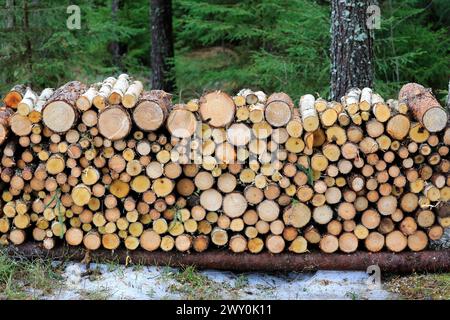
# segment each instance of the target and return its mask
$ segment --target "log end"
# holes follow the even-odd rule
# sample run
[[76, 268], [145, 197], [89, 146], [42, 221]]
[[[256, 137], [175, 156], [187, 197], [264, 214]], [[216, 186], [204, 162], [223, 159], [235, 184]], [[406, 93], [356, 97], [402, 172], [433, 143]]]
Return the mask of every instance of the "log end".
[[76, 120], [76, 115], [75, 111], [73, 107], [67, 103], [63, 101], [54, 101], [49, 104], [44, 108], [43, 113], [43, 120], [46, 126], [53, 131], [58, 133], [62, 133], [67, 131], [72, 128]]
[[440, 107], [436, 107], [428, 110], [424, 115], [422, 120], [425, 127], [426, 128], [431, 132], [438, 132], [444, 129], [446, 126], [448, 119], [448, 115], [446, 111], [442, 108]]

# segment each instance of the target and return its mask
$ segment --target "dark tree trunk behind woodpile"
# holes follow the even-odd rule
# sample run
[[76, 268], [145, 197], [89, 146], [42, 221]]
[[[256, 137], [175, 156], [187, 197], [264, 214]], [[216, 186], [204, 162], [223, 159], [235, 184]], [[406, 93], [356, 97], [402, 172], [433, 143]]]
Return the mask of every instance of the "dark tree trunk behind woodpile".
[[23, 32], [25, 33], [26, 45], [26, 49], [25, 54], [26, 58], [26, 62], [28, 69], [30, 75], [31, 75], [33, 71], [32, 64], [32, 47], [30, 35], [29, 20], [29, 14], [28, 1], [23, 1]]
[[373, 32], [367, 28], [366, 22], [368, 18], [367, 9], [374, 2], [370, 0], [332, 0], [331, 25], [331, 34], [332, 38], [331, 47], [331, 58], [332, 62], [331, 71], [331, 98], [336, 101], [343, 96], [350, 87], [371, 87], [373, 83]]
[[[125, 44], [118, 41], [113, 41], [110, 45], [110, 49], [114, 66], [118, 67], [120, 70], [124, 71], [123, 69], [122, 60], [122, 56], [126, 50], [126, 46]], [[112, 3], [111, 10], [112, 20], [113, 20], [115, 24], [119, 24], [118, 18], [119, 12], [123, 5], [123, 1], [119, 0], [113, 0]]]
[[172, 35], [172, 0], [150, 0], [152, 44], [151, 49], [152, 83], [152, 88], [164, 90], [170, 92], [174, 90], [174, 83], [171, 72], [172, 68], [172, 59], [174, 56], [174, 51]]
[[8, 31], [12, 31], [12, 30], [15, 26], [15, 4], [15, 0], [6, 0], [6, 8], [7, 12], [6, 19], [6, 27]]

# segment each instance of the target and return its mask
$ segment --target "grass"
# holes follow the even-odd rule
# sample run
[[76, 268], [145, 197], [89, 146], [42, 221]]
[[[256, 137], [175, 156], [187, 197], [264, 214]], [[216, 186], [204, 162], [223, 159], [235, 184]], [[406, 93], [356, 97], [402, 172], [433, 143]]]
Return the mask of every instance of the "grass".
[[105, 288], [101, 288], [101, 289], [94, 291], [83, 290], [79, 290], [78, 292], [82, 300], [107, 300], [110, 295], [110, 292]]
[[163, 270], [163, 276], [176, 281], [168, 287], [170, 293], [179, 293], [184, 298], [190, 300], [194, 299], [203, 300], [215, 300], [223, 298], [220, 293], [226, 286], [216, 282], [198, 272], [193, 266], [184, 267], [178, 272], [168, 272], [167, 269]]
[[236, 275], [233, 285], [227, 283], [215, 281], [197, 271], [194, 266], [188, 266], [177, 271], [176, 269], [168, 268], [169, 267], [162, 269], [161, 274], [162, 279], [166, 281], [172, 281], [173, 283], [168, 286], [168, 291], [171, 293], [180, 294], [182, 298], [189, 299], [209, 300], [230, 299], [239, 299], [241, 290], [243, 290], [248, 286], [249, 282], [247, 275], [243, 274]]
[[30, 260], [22, 256], [17, 255], [10, 257], [5, 250], [0, 250], [0, 299], [37, 299], [41, 296], [50, 294], [60, 286], [62, 278], [60, 269], [51, 265], [51, 260], [39, 259]]
[[394, 275], [387, 278], [384, 285], [387, 290], [398, 295], [400, 299], [417, 300], [450, 300], [450, 273], [436, 273], [434, 274], [413, 274], [406, 276], [402, 276]]

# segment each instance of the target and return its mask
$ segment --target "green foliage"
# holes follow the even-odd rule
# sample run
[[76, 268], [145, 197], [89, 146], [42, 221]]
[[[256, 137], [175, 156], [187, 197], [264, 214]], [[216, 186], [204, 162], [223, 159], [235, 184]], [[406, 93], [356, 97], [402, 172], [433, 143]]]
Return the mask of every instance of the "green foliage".
[[[175, 56], [176, 97], [183, 101], [199, 95], [205, 90], [217, 88], [233, 93], [244, 86], [269, 92], [285, 91], [296, 100], [303, 94], [310, 93], [328, 97], [329, 88], [330, 0], [173, 0]], [[120, 1], [119, 10], [115, 20], [112, 13], [112, 2], [117, 0], [81, 0], [77, 2], [81, 9], [81, 30], [69, 30], [66, 26], [68, 0], [49, 0], [29, 1], [29, 31], [25, 30], [23, 22], [23, 0], [15, 0], [16, 5], [12, 15], [15, 19], [15, 30], [4, 28], [11, 14], [9, 10], [0, 10], [0, 92], [4, 92], [17, 83], [29, 83], [38, 90], [46, 86], [55, 87], [75, 78], [86, 82], [100, 81], [107, 75], [128, 72], [146, 81], [151, 76], [150, 53], [151, 39], [148, 0]], [[434, 89], [441, 100], [446, 93], [449, 67], [448, 50], [450, 43], [448, 31], [450, 7], [447, 0], [380, 0], [381, 12], [381, 30], [375, 31], [375, 89], [386, 96], [395, 97], [402, 84], [412, 80]], [[114, 65], [111, 49], [112, 42], [120, 44], [122, 53], [119, 65]], [[6, 0], [0, 0], [0, 9], [5, 8]], [[31, 43], [31, 52], [27, 47], [27, 38]]]
[[30, 260], [18, 254], [10, 256], [5, 249], [0, 249], [0, 300], [7, 299], [36, 299], [42, 294], [50, 294], [60, 287], [62, 279], [59, 268], [52, 266], [51, 260], [45, 259], [40, 259]]
[[[432, 88], [442, 97], [443, 93], [442, 89], [446, 89], [448, 81], [448, 71], [450, 67], [450, 61], [448, 57], [448, 51], [450, 47], [450, 40], [448, 32], [448, 26], [437, 23], [431, 5], [425, 7], [420, 0], [384, 1], [381, 8], [382, 15], [381, 30], [376, 32], [375, 53], [376, 61], [376, 88], [383, 94], [390, 96], [396, 96], [401, 86], [408, 82], [417, 82]], [[439, 8], [443, 6], [441, 1], [437, 1], [435, 5]], [[447, 12], [449, 7], [447, 2]]]
[[[128, 23], [120, 23], [120, 16], [117, 22], [113, 21], [111, 15], [111, 0], [94, 2], [87, 0], [78, 1], [81, 14], [81, 29], [69, 30], [66, 24], [69, 15], [66, 11], [70, 1], [43, 0], [38, 2], [29, 2], [28, 9], [29, 28], [25, 27], [23, 1], [17, 1], [13, 11], [8, 10], [0, 10], [0, 21], [5, 24], [7, 15], [12, 13], [15, 21], [14, 29], [10, 30], [3, 25], [0, 34], [0, 64], [2, 68], [0, 75], [0, 90], [4, 92], [17, 83], [25, 83], [30, 84], [37, 89], [41, 89], [47, 86], [58, 86], [74, 78], [86, 81], [98, 81], [104, 78], [105, 74], [120, 72], [118, 66], [113, 66], [108, 44], [114, 41], [130, 42], [131, 49], [128, 54], [135, 55], [132, 39], [137, 39], [142, 34], [142, 30]], [[126, 65], [143, 65], [131, 60], [126, 60]], [[31, 45], [31, 51], [27, 46], [28, 38]], [[2, 9], [5, 5], [3, 0], [1, 4]]]
[[250, 86], [254, 89], [262, 89], [268, 91], [285, 91], [297, 97], [303, 92], [314, 92], [319, 89], [323, 95], [327, 93], [329, 66], [328, 52], [329, 42], [329, 7], [319, 5], [314, 1], [303, 0], [287, 1], [270, 0], [258, 1], [206, 1], [176, 0], [175, 28], [177, 39], [176, 45], [179, 50], [176, 59], [176, 68], [177, 82], [180, 92], [187, 92], [188, 96], [204, 89], [220, 88], [231, 91]]

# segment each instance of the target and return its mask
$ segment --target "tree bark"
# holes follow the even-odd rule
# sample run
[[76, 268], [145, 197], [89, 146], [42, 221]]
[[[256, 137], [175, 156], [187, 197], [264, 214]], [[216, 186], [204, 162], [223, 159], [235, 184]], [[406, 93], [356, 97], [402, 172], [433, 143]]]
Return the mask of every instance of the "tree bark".
[[374, 4], [373, 0], [332, 0], [331, 25], [332, 42], [331, 43], [331, 98], [336, 101], [345, 95], [346, 90], [352, 87], [372, 87], [373, 81], [373, 32], [367, 28], [366, 22], [368, 18], [366, 11], [369, 5]]
[[160, 89], [168, 92], [172, 92], [174, 88], [174, 81], [171, 77], [173, 62], [171, 60], [174, 56], [174, 51], [172, 33], [172, 0], [150, 0], [151, 31], [152, 35], [151, 57], [152, 75], [151, 74], [152, 89]]
[[[121, 70], [123, 71], [122, 68], [123, 68], [122, 61], [122, 56], [126, 51], [126, 45], [118, 41], [113, 41], [110, 45], [110, 49], [112, 56], [113, 64]], [[118, 24], [118, 14], [123, 5], [123, 1], [119, 0], [113, 0], [111, 6], [111, 13], [112, 19], [115, 24]]]
[[25, 35], [26, 48], [25, 52], [26, 58], [26, 62], [29, 73], [29, 75], [31, 75], [33, 71], [32, 62], [32, 46], [30, 37], [29, 32], [30, 32], [29, 23], [29, 14], [28, 1], [23, 1], [23, 31]]
[[6, 8], [7, 12], [6, 21], [6, 27], [8, 31], [13, 31], [13, 30], [15, 27], [16, 22], [15, 21], [15, 0], [6, 0]]

